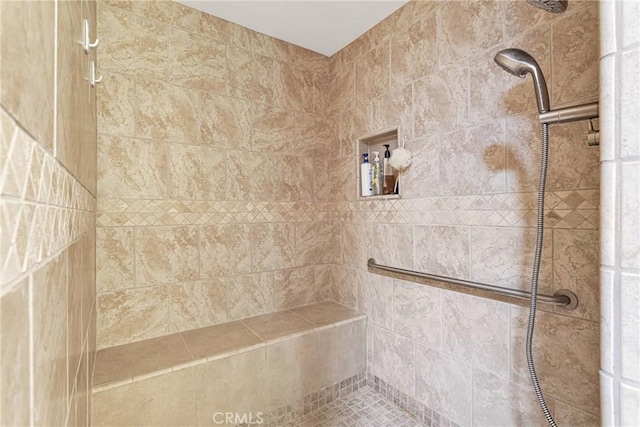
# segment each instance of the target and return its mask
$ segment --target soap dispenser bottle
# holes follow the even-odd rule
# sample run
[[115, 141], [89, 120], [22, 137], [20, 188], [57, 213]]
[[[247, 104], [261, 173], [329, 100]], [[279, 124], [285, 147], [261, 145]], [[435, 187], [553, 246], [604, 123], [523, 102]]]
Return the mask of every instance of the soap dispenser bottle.
[[384, 144], [385, 150], [383, 164], [383, 173], [384, 177], [383, 186], [383, 194], [394, 194], [394, 173], [390, 163], [391, 153], [389, 149], [390, 145], [388, 144]]
[[363, 197], [369, 196], [373, 195], [373, 189], [372, 185], [373, 179], [372, 170], [372, 166], [369, 162], [368, 157], [368, 153], [363, 153], [363, 162], [361, 165], [361, 193]]
[[382, 166], [379, 155], [378, 151], [373, 152], [374, 156], [373, 169], [372, 173], [373, 177], [373, 195], [383, 195], [383, 180], [384, 178]]

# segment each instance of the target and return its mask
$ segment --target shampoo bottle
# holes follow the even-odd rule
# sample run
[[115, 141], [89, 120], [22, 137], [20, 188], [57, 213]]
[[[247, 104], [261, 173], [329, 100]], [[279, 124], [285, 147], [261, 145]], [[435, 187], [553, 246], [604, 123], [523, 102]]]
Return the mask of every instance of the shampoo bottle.
[[383, 194], [394, 194], [394, 185], [395, 181], [393, 169], [390, 164], [391, 153], [389, 149], [390, 145], [388, 144], [384, 144], [385, 150], [383, 164], [383, 173], [384, 177], [383, 188]]
[[384, 178], [382, 166], [379, 155], [379, 152], [375, 151], [377, 152], [373, 152], [374, 156], [373, 169], [373, 195], [383, 195], [383, 180]]
[[373, 179], [372, 170], [372, 166], [369, 162], [368, 157], [368, 153], [363, 153], [363, 162], [361, 165], [361, 193], [363, 197], [373, 195], [373, 189], [372, 185]]

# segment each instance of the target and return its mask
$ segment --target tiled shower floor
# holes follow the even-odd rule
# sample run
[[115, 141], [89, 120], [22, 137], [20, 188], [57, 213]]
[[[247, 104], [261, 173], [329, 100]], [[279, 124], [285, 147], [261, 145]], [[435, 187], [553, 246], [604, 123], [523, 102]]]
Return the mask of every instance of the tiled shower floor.
[[358, 427], [362, 426], [381, 427], [419, 427], [426, 426], [419, 422], [369, 387], [364, 387], [353, 392], [301, 417], [292, 420], [283, 426], [290, 427]]

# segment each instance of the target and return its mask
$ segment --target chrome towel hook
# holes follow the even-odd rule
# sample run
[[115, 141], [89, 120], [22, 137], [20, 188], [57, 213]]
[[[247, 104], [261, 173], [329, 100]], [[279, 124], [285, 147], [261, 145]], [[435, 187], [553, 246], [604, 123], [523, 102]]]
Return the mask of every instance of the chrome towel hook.
[[90, 83], [93, 88], [97, 83], [101, 83], [103, 81], [103, 77], [101, 74], [99, 78], [96, 78], [95, 62], [92, 59], [90, 66]]
[[88, 54], [90, 48], [95, 48], [99, 45], [100, 41], [96, 38], [95, 42], [91, 43], [90, 40], [90, 31], [89, 22], [86, 18], [84, 21], [84, 36], [83, 45], [85, 53], [86, 54]]

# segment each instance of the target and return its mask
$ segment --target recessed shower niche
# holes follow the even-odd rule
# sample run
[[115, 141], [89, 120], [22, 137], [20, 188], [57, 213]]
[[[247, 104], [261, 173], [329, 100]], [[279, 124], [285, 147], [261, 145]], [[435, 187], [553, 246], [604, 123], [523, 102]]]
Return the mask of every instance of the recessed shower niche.
[[[388, 164], [393, 150], [398, 149], [398, 126], [359, 137], [356, 141], [357, 147], [357, 176], [356, 193], [358, 199], [383, 198], [399, 198], [401, 189], [400, 174]], [[381, 171], [376, 174], [377, 167]]]

